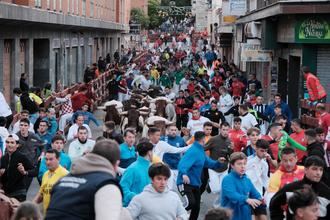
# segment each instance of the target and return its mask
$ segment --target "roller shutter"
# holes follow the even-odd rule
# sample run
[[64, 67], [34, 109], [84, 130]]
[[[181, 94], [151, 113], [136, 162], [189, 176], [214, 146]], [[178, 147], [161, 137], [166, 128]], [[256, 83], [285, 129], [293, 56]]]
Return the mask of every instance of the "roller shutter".
[[327, 98], [327, 102], [329, 102], [330, 100], [330, 56], [330, 47], [328, 46], [321, 46], [323, 47], [318, 47], [317, 56], [317, 76], [325, 89], [328, 95]]

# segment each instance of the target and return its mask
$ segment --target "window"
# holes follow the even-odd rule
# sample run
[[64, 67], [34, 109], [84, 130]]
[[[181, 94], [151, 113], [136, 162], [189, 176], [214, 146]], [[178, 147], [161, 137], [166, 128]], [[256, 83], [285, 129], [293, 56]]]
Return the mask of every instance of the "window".
[[74, 1], [76, 0], [71, 0], [71, 13], [74, 14], [75, 7], [74, 6]]
[[62, 9], [62, 0], [59, 0], [59, 10], [61, 13]]
[[56, 11], [56, 4], [57, 4], [56, 0], [53, 0], [53, 10]]
[[76, 14], [79, 15], [79, 0], [76, 0]]
[[90, 17], [94, 17], [94, 0], [90, 0]]
[[49, 8], [50, 10], [50, 0], [47, 0], [46, 4], [47, 3], [46, 5], [48, 10]]
[[41, 0], [35, 0], [35, 7], [41, 7]]
[[82, 16], [86, 16], [86, 0], [82, 0]]

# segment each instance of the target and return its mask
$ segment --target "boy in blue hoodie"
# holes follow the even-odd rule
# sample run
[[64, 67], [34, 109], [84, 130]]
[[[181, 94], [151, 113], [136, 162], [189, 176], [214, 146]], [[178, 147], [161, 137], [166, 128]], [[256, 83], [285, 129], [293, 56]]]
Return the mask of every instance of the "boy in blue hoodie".
[[217, 169], [223, 167], [224, 158], [220, 158], [216, 161], [211, 159], [206, 155], [204, 151], [205, 139], [205, 133], [201, 131], [197, 131], [194, 135], [195, 141], [190, 148], [185, 154], [180, 161], [178, 167], [178, 176], [177, 180], [178, 190], [185, 200], [184, 203], [186, 210], [191, 210], [191, 214], [188, 220], [197, 220], [199, 215], [200, 207], [201, 194], [200, 190], [201, 182], [201, 176], [203, 168]]
[[241, 152], [236, 152], [230, 155], [230, 164], [232, 169], [230, 173], [224, 177], [222, 184], [221, 205], [222, 207], [229, 208], [233, 210], [233, 216], [232, 220], [252, 220], [252, 215], [251, 208], [255, 209], [263, 206], [263, 199], [259, 192], [256, 189], [249, 178], [245, 174], [246, 170], [247, 158], [245, 154]]

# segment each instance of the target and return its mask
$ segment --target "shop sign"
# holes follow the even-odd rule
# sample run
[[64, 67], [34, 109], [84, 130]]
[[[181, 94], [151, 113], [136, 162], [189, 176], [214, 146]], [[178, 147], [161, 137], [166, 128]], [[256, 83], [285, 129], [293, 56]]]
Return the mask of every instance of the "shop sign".
[[271, 62], [272, 60], [272, 51], [266, 50], [262, 50], [261, 51], [260, 46], [261, 45], [244, 43], [241, 48], [241, 61], [246, 62]]
[[300, 21], [298, 23], [295, 28], [295, 32], [296, 42], [299, 43], [330, 43], [330, 22], [327, 20], [320, 17], [316, 17], [312, 18], [307, 18]]
[[247, 8], [247, 1], [245, 0], [229, 0], [229, 9], [230, 15], [236, 15], [238, 16], [245, 15]]

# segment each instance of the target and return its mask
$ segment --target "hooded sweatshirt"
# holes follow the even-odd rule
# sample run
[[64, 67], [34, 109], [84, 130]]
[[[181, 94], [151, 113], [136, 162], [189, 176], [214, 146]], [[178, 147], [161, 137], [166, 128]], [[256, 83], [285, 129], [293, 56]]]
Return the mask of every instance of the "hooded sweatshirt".
[[187, 213], [183, 206], [181, 201], [176, 193], [171, 191], [167, 187], [163, 193], [158, 193], [150, 183], [144, 189], [142, 193], [134, 197], [131, 202], [127, 208], [131, 215], [133, 219], [146, 220], [173, 220], [177, 219], [184, 220], [188, 219]]
[[[111, 219], [118, 220], [123, 218], [125, 212], [122, 208], [122, 198], [121, 189], [117, 185], [113, 184], [107, 184], [97, 190], [94, 197], [94, 204], [95, 218], [96, 220]], [[101, 172], [110, 174], [115, 177], [116, 173], [114, 168], [112, 164], [105, 158], [99, 155], [92, 153], [88, 153], [88, 154], [80, 158], [73, 162], [71, 169], [71, 175], [77, 176], [91, 173], [96, 172]], [[55, 202], [51, 200], [49, 207], [47, 211], [46, 219], [58, 219], [62, 217], [58, 214], [60, 213], [57, 208], [57, 202], [55, 198]], [[75, 213], [75, 208], [78, 204], [72, 204], [71, 209], [65, 212], [71, 213]], [[55, 196], [57, 192], [52, 193], [52, 197], [59, 197], [58, 201], [62, 198], [59, 196]], [[129, 217], [124, 219], [130, 219]], [[63, 178], [61, 181], [65, 179]], [[80, 212], [79, 210], [76, 211]]]

